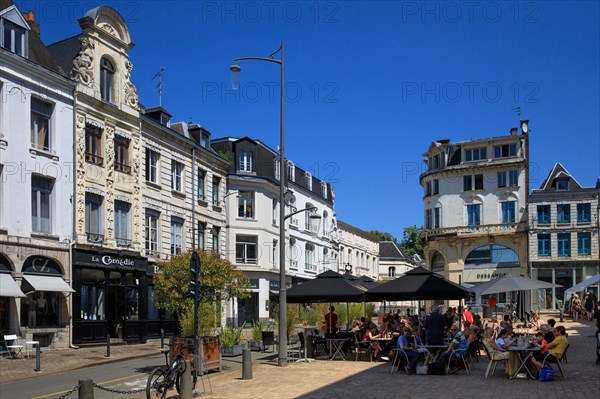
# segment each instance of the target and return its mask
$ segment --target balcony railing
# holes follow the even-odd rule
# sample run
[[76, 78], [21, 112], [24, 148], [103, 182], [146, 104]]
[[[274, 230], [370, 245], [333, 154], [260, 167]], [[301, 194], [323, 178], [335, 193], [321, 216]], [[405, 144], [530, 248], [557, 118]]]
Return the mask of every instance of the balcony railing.
[[495, 234], [499, 235], [506, 234], [511, 234], [517, 232], [521, 232], [526, 230], [526, 225], [523, 221], [519, 223], [494, 224], [467, 226], [463, 226], [443, 228], [426, 229], [423, 233], [423, 237], [426, 239], [433, 239], [437, 237], [452, 236], [463, 236], [484, 235]]
[[86, 162], [91, 163], [97, 165], [102, 165], [103, 163], [103, 157], [100, 156], [92, 153], [87, 153], [86, 152], [85, 157]]
[[103, 243], [104, 241], [104, 236], [103, 234], [88, 232], [86, 232], [87, 240], [88, 242], [97, 243]]
[[241, 264], [257, 264], [257, 260], [256, 258], [252, 258], [244, 257], [246, 258], [240, 257], [236, 257], [236, 263]]
[[122, 247], [129, 247], [132, 245], [132, 241], [131, 239], [121, 238], [116, 238], [116, 245]]
[[123, 173], [130, 174], [131, 172], [131, 166], [123, 163], [115, 162], [114, 165], [114, 169]]

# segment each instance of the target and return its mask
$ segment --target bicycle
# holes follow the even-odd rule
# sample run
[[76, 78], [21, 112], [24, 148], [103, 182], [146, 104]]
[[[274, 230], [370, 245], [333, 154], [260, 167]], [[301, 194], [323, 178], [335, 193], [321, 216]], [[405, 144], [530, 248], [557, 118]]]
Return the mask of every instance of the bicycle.
[[[164, 399], [169, 389], [172, 389], [174, 385], [178, 393], [180, 393], [180, 379], [182, 375], [185, 375], [186, 367], [185, 360], [181, 349], [186, 346], [183, 344], [175, 345], [170, 344], [171, 349], [161, 351], [165, 354], [166, 366], [156, 367], [150, 374], [147, 381], [146, 392], [147, 399]], [[178, 354], [176, 355], [171, 364], [169, 364], [169, 352], [178, 346], [180, 349]], [[192, 390], [195, 387], [197, 379], [197, 373], [193, 369], [192, 378]], [[188, 349], [190, 353], [193, 351]]]

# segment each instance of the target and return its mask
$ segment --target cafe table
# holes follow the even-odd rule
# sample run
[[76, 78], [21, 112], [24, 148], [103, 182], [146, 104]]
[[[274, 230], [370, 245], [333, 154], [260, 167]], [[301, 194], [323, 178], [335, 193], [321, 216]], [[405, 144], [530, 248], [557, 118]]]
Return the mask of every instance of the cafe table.
[[334, 360], [338, 358], [342, 360], [346, 360], [343, 351], [343, 347], [344, 343], [349, 338], [326, 338], [326, 340], [329, 344], [329, 354], [330, 360]]
[[[423, 348], [426, 350], [426, 355], [425, 362], [426, 364], [430, 362], [436, 362], [438, 359], [440, 354], [444, 349], [448, 348], [449, 344], [428, 344], [424, 345], [421, 345], [417, 347], [419, 350]], [[436, 352], [435, 354], [432, 352]]]
[[520, 371], [524, 368], [529, 376], [533, 379], [536, 379], [532, 372], [529, 368], [527, 364], [528, 360], [533, 356], [533, 353], [540, 350], [540, 348], [536, 346], [522, 346], [512, 345], [507, 348], [508, 351], [515, 352], [518, 354], [521, 361], [519, 368], [509, 377], [512, 379], [516, 378]]

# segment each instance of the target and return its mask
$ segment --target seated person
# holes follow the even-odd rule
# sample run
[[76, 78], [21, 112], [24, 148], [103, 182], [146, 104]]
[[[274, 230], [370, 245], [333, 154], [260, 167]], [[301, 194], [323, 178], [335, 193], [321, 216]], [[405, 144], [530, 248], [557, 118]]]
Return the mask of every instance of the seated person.
[[568, 345], [568, 340], [566, 336], [566, 329], [562, 326], [557, 326], [554, 330], [555, 338], [551, 343], [548, 343], [547, 347], [548, 354], [541, 361], [534, 358], [531, 361], [538, 373], [541, 369], [544, 361], [549, 362], [557, 363], [559, 357], [563, 355]]
[[532, 316], [532, 328], [537, 329], [535, 330], [540, 329], [543, 324], [547, 324], [546, 323], [543, 319], [541, 319], [539, 315], [535, 313], [533, 313]]
[[549, 344], [554, 341], [555, 337], [555, 336], [553, 332], [553, 328], [548, 324], [544, 324], [540, 326], [540, 331], [544, 334], [544, 338], [548, 344]]
[[544, 338], [544, 334], [541, 332], [537, 332], [535, 338], [531, 344], [537, 347], [541, 349], [540, 350], [534, 354], [534, 358], [539, 361], [543, 361], [548, 352], [547, 349], [548, 344], [546, 340]]
[[[364, 332], [362, 342], [371, 342], [371, 347], [374, 352], [374, 357], [377, 358], [382, 349], [380, 345], [379, 341], [373, 340], [373, 339], [382, 337], [378, 333], [376, 325], [372, 322], [369, 322], [367, 328]], [[389, 360], [389, 358], [386, 358], [382, 360]]]
[[[408, 364], [405, 368], [407, 374], [412, 374], [416, 372], [416, 365], [420, 358], [420, 355], [417, 351], [415, 346], [413, 337], [411, 337], [411, 332], [409, 328], [404, 328], [403, 335], [398, 338], [398, 349], [404, 351], [408, 360]], [[403, 356], [401, 351], [398, 356]]]
[[456, 372], [458, 368], [454, 363], [450, 364], [451, 357], [454, 350], [454, 356], [457, 357], [463, 354], [467, 351], [468, 347], [467, 335], [471, 333], [465, 322], [464, 331], [458, 331], [458, 325], [454, 324], [451, 328], [451, 334], [453, 334], [453, 338], [447, 350], [442, 353], [440, 359], [443, 363], [450, 366], [450, 373]]

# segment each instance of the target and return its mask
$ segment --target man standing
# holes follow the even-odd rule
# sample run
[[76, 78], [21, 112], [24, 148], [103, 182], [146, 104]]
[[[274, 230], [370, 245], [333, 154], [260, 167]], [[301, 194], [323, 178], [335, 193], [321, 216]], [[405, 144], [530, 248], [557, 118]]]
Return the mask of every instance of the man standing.
[[440, 313], [440, 309], [438, 305], [432, 306], [430, 315], [426, 317], [424, 326], [426, 330], [426, 344], [433, 345], [442, 345], [444, 342], [444, 336], [446, 325], [444, 318]]
[[324, 315], [326, 333], [330, 335], [336, 333], [337, 331], [337, 327], [338, 317], [336, 313], [335, 314], [335, 310], [334, 306], [330, 306], [329, 311], [329, 312]]

